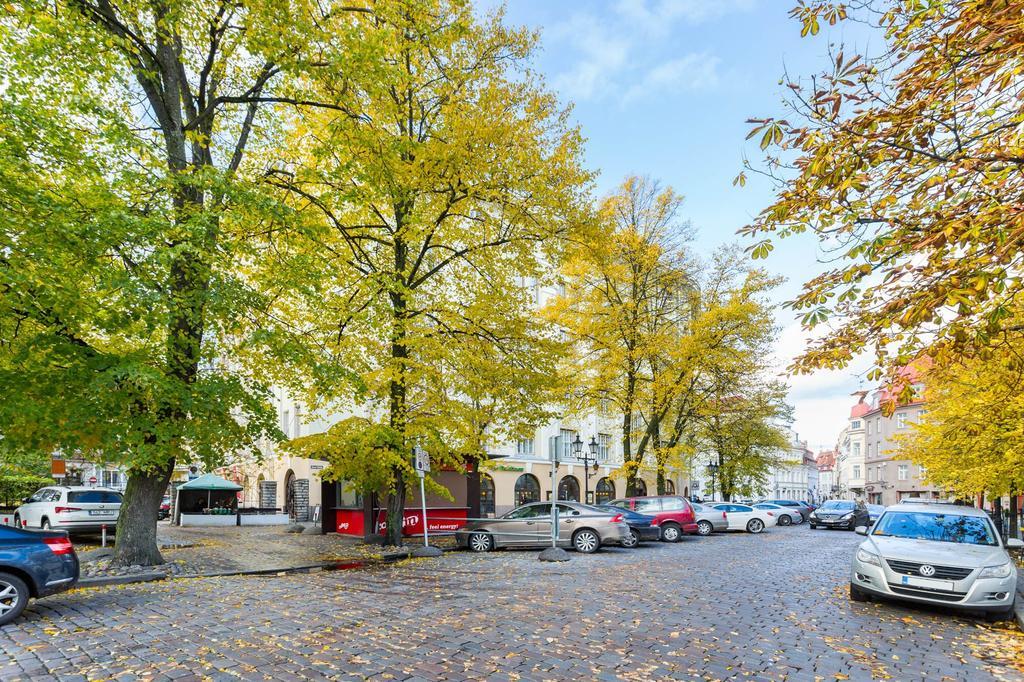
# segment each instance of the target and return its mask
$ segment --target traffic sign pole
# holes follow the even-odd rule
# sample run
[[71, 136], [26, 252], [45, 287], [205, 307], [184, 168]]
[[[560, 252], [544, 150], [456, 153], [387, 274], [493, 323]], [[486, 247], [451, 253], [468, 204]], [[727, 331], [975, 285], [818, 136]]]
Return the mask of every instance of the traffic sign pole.
[[420, 481], [421, 503], [424, 534], [424, 546], [429, 547], [428, 526], [426, 513], [425, 492], [425, 473], [422, 469], [418, 471]]

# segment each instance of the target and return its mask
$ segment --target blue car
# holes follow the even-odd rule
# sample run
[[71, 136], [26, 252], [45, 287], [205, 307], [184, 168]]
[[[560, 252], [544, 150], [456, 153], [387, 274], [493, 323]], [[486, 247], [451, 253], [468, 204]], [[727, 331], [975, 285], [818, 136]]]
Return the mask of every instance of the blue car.
[[65, 531], [41, 531], [21, 529], [12, 526], [0, 525], [0, 627], [11, 622], [23, 612], [30, 598], [39, 598], [68, 589], [76, 583], [79, 577], [79, 560]]
[[611, 513], [622, 514], [630, 530], [630, 536], [622, 540], [622, 546], [629, 548], [635, 547], [642, 541], [659, 541], [662, 533], [655, 517], [615, 506], [604, 504], [596, 504], [591, 506]]

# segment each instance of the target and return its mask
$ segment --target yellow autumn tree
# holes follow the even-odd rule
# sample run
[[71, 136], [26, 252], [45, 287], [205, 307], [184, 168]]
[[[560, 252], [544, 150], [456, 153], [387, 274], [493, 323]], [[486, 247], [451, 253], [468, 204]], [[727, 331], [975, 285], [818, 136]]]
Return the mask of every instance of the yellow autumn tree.
[[777, 282], [759, 270], [750, 268], [749, 261], [733, 249], [722, 249], [706, 264], [685, 249], [690, 227], [678, 216], [683, 197], [648, 178], [630, 177], [598, 206], [592, 227], [567, 253], [562, 270], [566, 292], [551, 303], [545, 313], [564, 330], [573, 350], [567, 375], [573, 376], [575, 409], [601, 413], [613, 412], [620, 424], [619, 429], [627, 494], [635, 494], [641, 469], [654, 469], [660, 494], [665, 492], [666, 471], [680, 466], [697, 441], [697, 417], [726, 392], [740, 391], [762, 372], [773, 330], [769, 304], [763, 295]]
[[1011, 517], [1016, 519], [1016, 496], [1024, 493], [1024, 358], [1011, 346], [1006, 346], [984, 358], [936, 362], [927, 372], [924, 378], [928, 410], [925, 418], [897, 442], [897, 452], [925, 468], [928, 481], [960, 497], [972, 497], [985, 493], [995, 497], [1010, 495]]
[[[526, 65], [538, 42], [531, 31], [505, 25], [501, 11], [480, 16], [466, 0], [401, 0], [369, 4], [370, 11], [351, 16], [359, 43], [379, 47], [380, 59], [359, 69], [314, 72], [308, 83], [310, 97], [333, 104], [314, 112], [300, 110], [291, 127], [290, 154], [270, 174], [303, 224], [303, 238], [272, 243], [281, 260], [264, 275], [272, 280], [285, 272], [310, 286], [286, 305], [299, 330], [295, 343], [307, 349], [308, 372], [281, 377], [317, 407], [354, 406], [366, 413], [371, 433], [352, 437], [353, 422], [338, 430], [339, 444], [320, 439], [315, 445], [321, 452], [357, 458], [384, 471], [365, 476], [388, 494], [388, 541], [400, 545], [401, 516], [412, 468], [409, 454], [414, 441], [429, 443], [433, 456], [454, 467], [465, 456], [481, 457], [489, 443], [505, 439], [542, 420], [559, 343], [535, 316], [522, 278], [542, 278], [558, 260], [563, 241], [572, 238], [590, 177], [581, 164], [581, 138], [555, 97]], [[362, 451], [336, 445], [355, 442], [373, 444]], [[352, 471], [344, 462], [332, 470]]]

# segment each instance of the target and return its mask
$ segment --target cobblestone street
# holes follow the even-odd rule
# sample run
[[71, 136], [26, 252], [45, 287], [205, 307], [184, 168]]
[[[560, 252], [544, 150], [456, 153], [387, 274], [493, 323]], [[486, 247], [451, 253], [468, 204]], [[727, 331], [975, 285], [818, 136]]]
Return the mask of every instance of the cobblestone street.
[[636, 550], [609, 549], [562, 564], [541, 564], [535, 552], [459, 553], [382, 568], [284, 576], [193, 579], [75, 591], [35, 602], [21, 620], [0, 630], [0, 679], [373, 679], [604, 680], [618, 679], [921, 680], [1024, 680], [1024, 636], [1009, 624], [990, 625], [976, 618], [888, 603], [851, 604], [846, 596], [848, 561], [858, 539], [853, 533], [817, 531], [802, 526], [776, 529], [758, 536], [739, 534], [688, 539], [678, 544], [648, 544]]

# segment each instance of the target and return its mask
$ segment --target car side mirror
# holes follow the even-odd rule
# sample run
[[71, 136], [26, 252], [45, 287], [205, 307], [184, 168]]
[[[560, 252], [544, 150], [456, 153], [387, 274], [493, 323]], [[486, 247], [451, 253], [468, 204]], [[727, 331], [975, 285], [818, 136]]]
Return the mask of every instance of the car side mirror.
[[1019, 539], [1015, 538], [1009, 538], [1006, 542], [1006, 548], [1009, 549], [1020, 550], [1024, 549], [1024, 540]]
[[866, 536], [868, 533], [868, 528], [865, 526], [857, 526], [855, 529], [855, 533], [859, 535]]
[[26, 503], [25, 504], [33, 502], [31, 497], [27, 497], [22, 499], [22, 503]]

